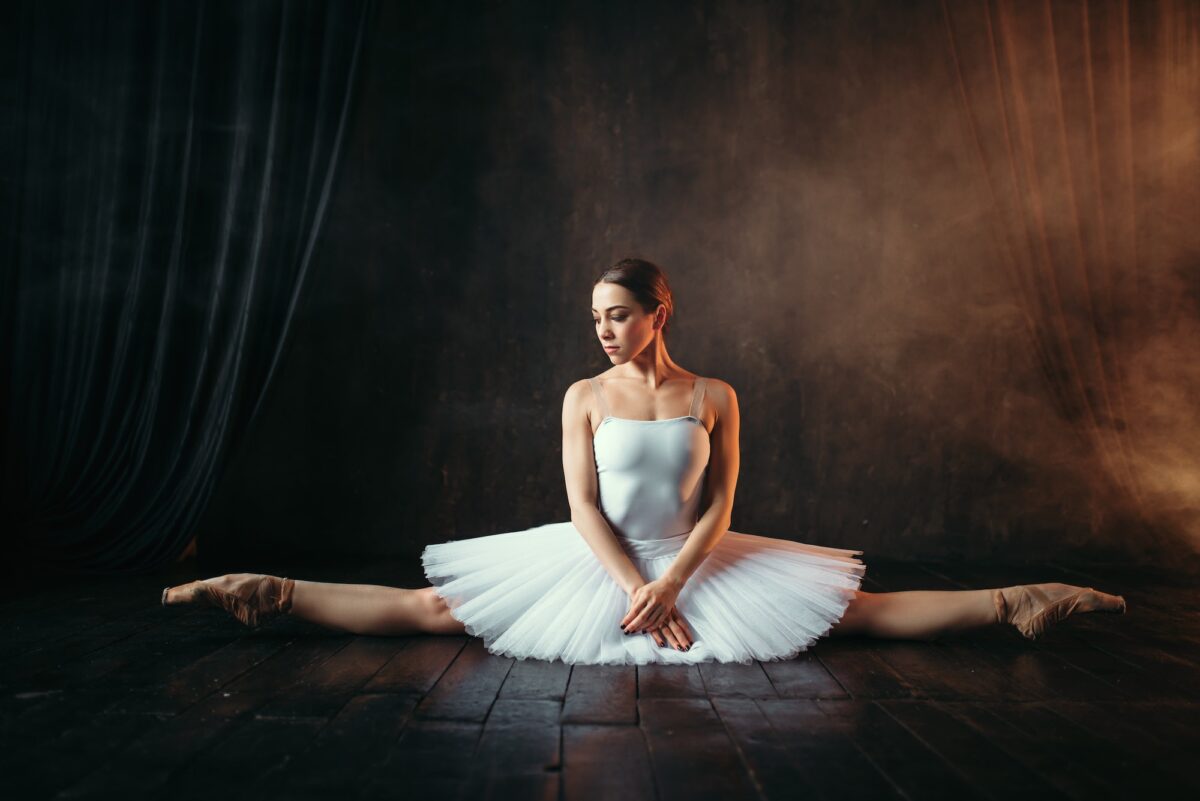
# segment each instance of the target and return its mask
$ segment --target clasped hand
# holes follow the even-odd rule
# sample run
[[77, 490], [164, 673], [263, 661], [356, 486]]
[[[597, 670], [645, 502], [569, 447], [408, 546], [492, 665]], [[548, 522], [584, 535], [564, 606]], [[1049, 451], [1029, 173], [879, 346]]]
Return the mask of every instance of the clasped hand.
[[664, 577], [647, 582], [636, 588], [630, 594], [630, 608], [619, 624], [626, 634], [649, 632], [659, 646], [668, 644], [678, 650], [687, 650], [692, 643], [691, 632], [675, 604], [683, 585]]

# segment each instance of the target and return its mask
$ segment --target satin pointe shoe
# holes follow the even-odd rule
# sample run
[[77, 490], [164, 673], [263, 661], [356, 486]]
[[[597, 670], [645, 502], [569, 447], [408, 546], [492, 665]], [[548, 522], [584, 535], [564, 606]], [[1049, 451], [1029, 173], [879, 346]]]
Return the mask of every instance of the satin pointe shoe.
[[1060, 583], [1041, 583], [1013, 586], [996, 589], [993, 597], [999, 623], [1012, 623], [1027, 639], [1036, 639], [1050, 626], [1060, 622], [1073, 614], [1096, 611], [1123, 613], [1127, 610], [1124, 597], [1101, 592], [1089, 587], [1081, 587]]
[[164, 588], [162, 595], [162, 606], [196, 605], [195, 606], [222, 608], [246, 626], [257, 627], [270, 618], [290, 611], [295, 580], [270, 575], [244, 573], [230, 574], [171, 587]]

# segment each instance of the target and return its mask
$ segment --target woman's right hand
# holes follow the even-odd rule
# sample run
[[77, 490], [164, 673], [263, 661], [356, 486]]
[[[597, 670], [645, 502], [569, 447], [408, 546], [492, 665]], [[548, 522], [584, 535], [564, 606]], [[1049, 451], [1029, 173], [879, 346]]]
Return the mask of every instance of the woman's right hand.
[[661, 646], [669, 646], [676, 649], [685, 651], [689, 649], [693, 641], [689, 627], [678, 609], [674, 608], [663, 625], [649, 631], [657, 644]]

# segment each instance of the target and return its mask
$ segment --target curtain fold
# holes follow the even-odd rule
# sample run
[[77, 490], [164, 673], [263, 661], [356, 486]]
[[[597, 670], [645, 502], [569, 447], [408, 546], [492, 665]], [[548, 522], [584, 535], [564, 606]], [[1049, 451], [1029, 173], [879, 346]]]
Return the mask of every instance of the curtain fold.
[[326, 218], [374, 4], [363, 2], [26, 3], [11, 11], [4, 125], [6, 269], [2, 315], [3, 517], [15, 549], [64, 569], [91, 573], [153, 570], [181, 554], [230, 454], [256, 416], [279, 363]]
[[1168, 376], [1153, 372], [1195, 352], [1195, 342], [1180, 341], [1172, 331], [1186, 323], [1179, 302], [1194, 281], [1200, 180], [1200, 11], [1195, 4], [1172, 2], [1010, 2], [1003, 0], [957, 3], [941, 0], [948, 52], [966, 136], [992, 213], [991, 240], [1021, 307], [1029, 345], [1057, 410], [1094, 453], [1104, 481], [1138, 519], [1152, 525], [1162, 512], [1177, 518], [1182, 507], [1195, 506], [1192, 408], [1163, 396], [1182, 390], [1197, 377], [1185, 369]]

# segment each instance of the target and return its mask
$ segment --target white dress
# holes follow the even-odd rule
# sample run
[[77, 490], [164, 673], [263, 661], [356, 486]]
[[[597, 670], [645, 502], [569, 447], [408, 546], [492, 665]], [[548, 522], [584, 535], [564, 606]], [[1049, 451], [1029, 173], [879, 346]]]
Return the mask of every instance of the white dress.
[[[657, 644], [649, 633], [625, 634], [618, 626], [630, 607], [629, 597], [612, 578], [571, 522], [554, 522], [528, 529], [427, 545], [421, 557], [425, 575], [469, 634], [482, 638], [489, 653], [578, 664], [690, 664], [710, 661], [747, 663], [791, 658], [828, 632], [841, 617], [865, 575], [860, 551], [820, 546], [727, 530], [682, 588], [675, 604], [692, 632], [693, 646], [685, 652]], [[697, 521], [710, 452], [709, 434], [699, 414], [705, 379], [695, 381], [690, 415], [662, 420], [634, 420], [610, 416], [599, 381], [589, 379], [605, 416], [593, 437], [600, 510], [642, 576], [649, 582], [665, 573]]]

